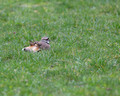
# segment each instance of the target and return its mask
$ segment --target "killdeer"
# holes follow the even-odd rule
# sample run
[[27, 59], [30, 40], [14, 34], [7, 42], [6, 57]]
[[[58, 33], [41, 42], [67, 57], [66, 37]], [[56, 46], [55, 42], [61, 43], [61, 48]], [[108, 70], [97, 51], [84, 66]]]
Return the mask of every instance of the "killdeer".
[[25, 51], [36, 52], [42, 51], [40, 50], [46, 50], [50, 49], [49, 41], [50, 43], [50, 41], [48, 37], [43, 37], [40, 41], [30, 42], [30, 46], [26, 47], [21, 50]]

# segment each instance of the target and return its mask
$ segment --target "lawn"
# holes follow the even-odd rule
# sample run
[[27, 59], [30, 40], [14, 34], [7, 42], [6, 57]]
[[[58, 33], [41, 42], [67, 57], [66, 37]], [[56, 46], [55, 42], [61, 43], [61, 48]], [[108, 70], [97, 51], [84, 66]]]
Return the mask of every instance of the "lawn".
[[[0, 64], [0, 96], [120, 96], [120, 0], [0, 0]], [[39, 41], [43, 36], [49, 36], [50, 40], [51, 49], [47, 51], [43, 51], [35, 53], [22, 51], [22, 48], [29, 45], [30, 40], [36, 41], [35, 40]]]

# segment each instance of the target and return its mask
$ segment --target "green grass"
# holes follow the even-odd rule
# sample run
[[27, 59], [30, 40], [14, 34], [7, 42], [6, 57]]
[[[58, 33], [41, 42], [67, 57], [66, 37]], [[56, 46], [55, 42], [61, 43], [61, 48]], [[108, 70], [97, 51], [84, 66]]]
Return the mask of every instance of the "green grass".
[[[120, 96], [120, 33], [120, 4], [119, 0], [0, 0], [0, 96]], [[48, 36], [51, 40], [51, 50], [47, 51], [43, 51], [36, 53], [23, 52], [22, 49], [24, 45], [29, 46], [29, 40], [40, 40], [44, 36]]]

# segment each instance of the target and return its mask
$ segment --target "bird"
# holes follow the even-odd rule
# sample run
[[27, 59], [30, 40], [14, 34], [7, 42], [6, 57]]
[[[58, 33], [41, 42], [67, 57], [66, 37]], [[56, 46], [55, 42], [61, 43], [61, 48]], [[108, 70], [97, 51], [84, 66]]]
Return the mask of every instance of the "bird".
[[30, 46], [26, 47], [21, 50], [25, 51], [34, 52], [38, 52], [42, 50], [46, 50], [50, 49], [50, 44], [49, 43], [50, 41], [48, 37], [42, 37], [40, 41], [30, 42]]

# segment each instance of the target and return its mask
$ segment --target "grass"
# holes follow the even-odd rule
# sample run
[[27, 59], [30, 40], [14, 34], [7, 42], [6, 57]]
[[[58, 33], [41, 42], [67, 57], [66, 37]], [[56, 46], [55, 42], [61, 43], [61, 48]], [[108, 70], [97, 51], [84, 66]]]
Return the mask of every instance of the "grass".
[[[55, 0], [0, 0], [0, 64], [0, 96], [120, 96], [120, 46], [120, 4], [119, 0]], [[25, 45], [29, 45], [29, 40], [40, 40], [44, 36], [48, 36], [51, 40], [51, 50], [47, 51], [43, 51], [36, 53], [23, 52], [22, 49]]]

